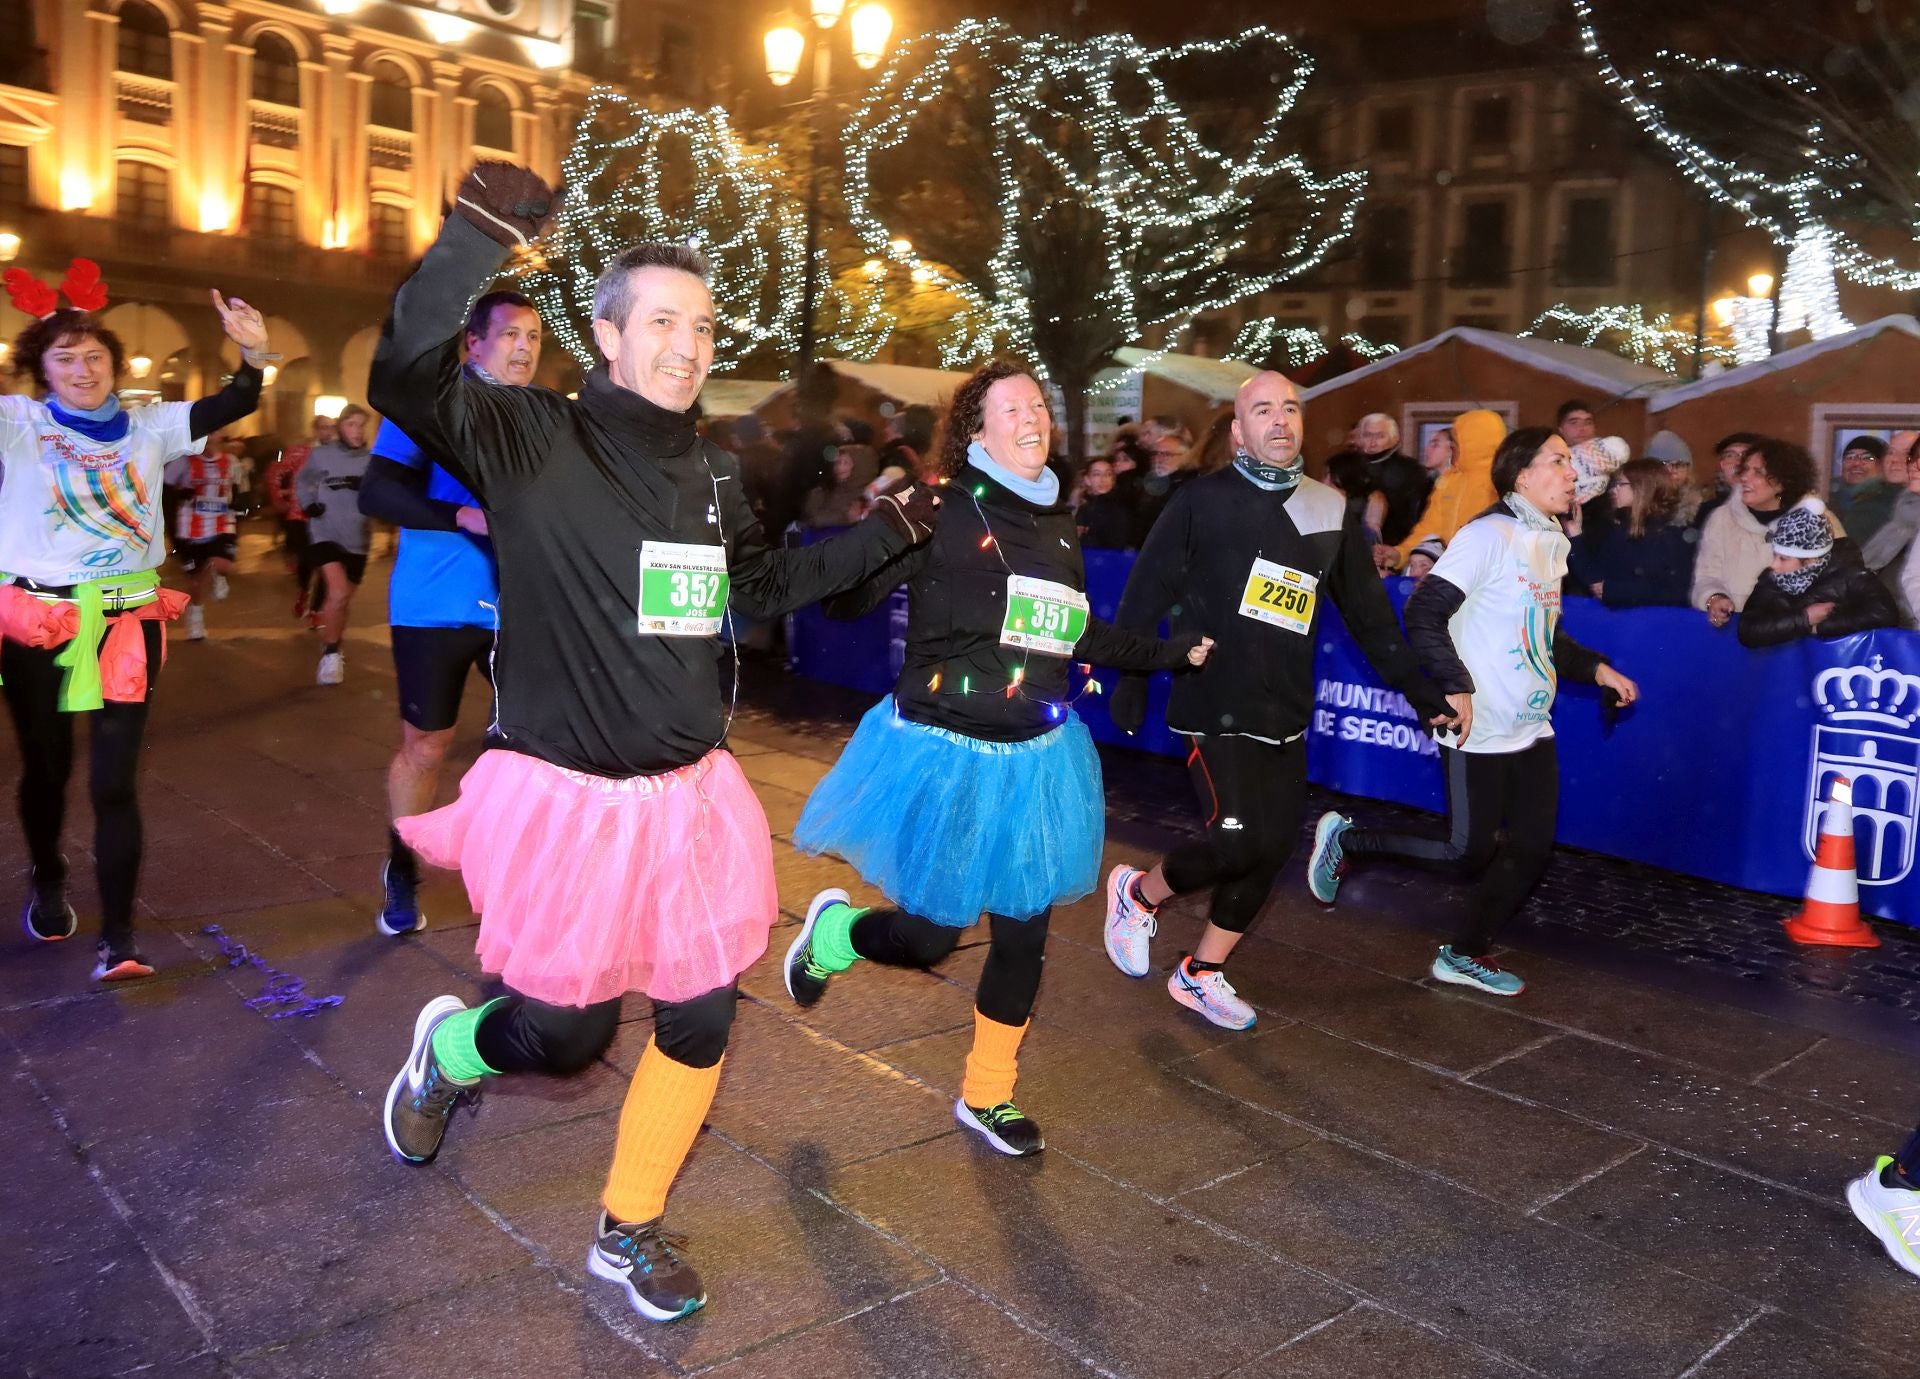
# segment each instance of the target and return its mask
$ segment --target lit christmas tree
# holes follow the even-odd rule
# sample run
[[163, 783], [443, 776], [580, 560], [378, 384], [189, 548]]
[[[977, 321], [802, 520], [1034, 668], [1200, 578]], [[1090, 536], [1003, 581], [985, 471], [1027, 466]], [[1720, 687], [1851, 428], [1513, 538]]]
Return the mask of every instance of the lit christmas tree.
[[1000, 341], [1034, 361], [1066, 397], [1068, 437], [1077, 457], [1083, 441], [1086, 390], [1117, 349], [1161, 330], [1176, 339], [1195, 315], [1263, 293], [1314, 268], [1351, 229], [1365, 188], [1364, 173], [1318, 176], [1288, 139], [1304, 125], [1296, 106], [1313, 68], [1309, 58], [1279, 34], [1257, 27], [1226, 41], [1152, 50], [1121, 34], [1076, 41], [1049, 35], [1026, 40], [998, 22], [972, 22], [902, 44], [851, 119], [846, 134], [847, 197], [853, 226], [872, 252], [924, 273], [958, 275], [948, 286], [971, 310], [955, 319], [942, 348], [950, 363], [976, 358]]

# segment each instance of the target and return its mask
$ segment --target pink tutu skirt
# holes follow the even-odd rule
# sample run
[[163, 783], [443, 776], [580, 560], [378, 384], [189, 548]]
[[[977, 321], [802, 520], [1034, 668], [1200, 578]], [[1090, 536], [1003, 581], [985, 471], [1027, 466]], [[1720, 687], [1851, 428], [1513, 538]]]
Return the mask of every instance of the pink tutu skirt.
[[476, 949], [484, 968], [521, 994], [552, 1004], [581, 1007], [637, 990], [660, 1002], [680, 1002], [728, 985], [764, 953], [778, 906], [768, 827], [763, 811], [732, 754], [719, 750], [670, 773], [616, 780], [570, 771], [517, 752], [490, 749], [465, 774], [455, 804], [395, 823], [402, 838], [432, 865], [460, 871], [481, 924]]

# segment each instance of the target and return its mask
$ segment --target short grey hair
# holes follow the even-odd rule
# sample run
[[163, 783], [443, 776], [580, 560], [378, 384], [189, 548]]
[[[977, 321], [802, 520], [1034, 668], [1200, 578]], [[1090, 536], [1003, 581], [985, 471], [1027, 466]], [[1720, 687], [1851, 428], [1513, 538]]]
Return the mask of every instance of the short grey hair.
[[709, 281], [710, 266], [706, 256], [690, 244], [665, 242], [643, 242], [626, 248], [608, 264], [597, 281], [593, 307], [593, 319], [609, 321], [618, 330], [623, 330], [632, 308], [631, 274], [636, 270], [653, 267], [663, 267], [692, 274], [704, 284]]
[[1359, 425], [1363, 426], [1370, 422], [1383, 422], [1391, 444], [1397, 446], [1400, 440], [1400, 429], [1397, 421], [1389, 414], [1376, 412], [1367, 414], [1360, 419]]

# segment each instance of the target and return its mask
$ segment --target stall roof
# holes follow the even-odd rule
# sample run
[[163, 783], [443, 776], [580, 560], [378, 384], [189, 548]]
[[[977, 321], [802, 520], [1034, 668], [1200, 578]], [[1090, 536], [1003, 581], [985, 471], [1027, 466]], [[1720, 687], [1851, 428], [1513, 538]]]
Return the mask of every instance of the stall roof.
[[1258, 371], [1253, 365], [1238, 361], [1175, 353], [1164, 353], [1127, 346], [1115, 351], [1115, 357], [1128, 368], [1136, 369], [1201, 395], [1213, 402], [1231, 400], [1244, 382]]
[[1670, 389], [1649, 402], [1648, 411], [1658, 413], [1696, 398], [1727, 389], [1739, 387], [1770, 375], [1787, 372], [1815, 358], [1860, 344], [1891, 329], [1920, 339], [1920, 321], [1909, 315], [1890, 315], [1849, 331], [1783, 351], [1768, 358]]
[[752, 411], [769, 396], [784, 385], [778, 381], [744, 379], [727, 376], [709, 376], [699, 398], [706, 415], [722, 418], [738, 417]]
[[1305, 401], [1403, 364], [1452, 340], [1482, 348], [1534, 369], [1556, 374], [1582, 387], [1603, 392], [1609, 397], [1650, 393], [1674, 383], [1670, 375], [1608, 351], [1530, 337], [1522, 337], [1471, 327], [1453, 327], [1419, 344], [1394, 353], [1304, 391]]
[[[937, 408], [945, 404], [969, 375], [968, 373], [899, 365], [865, 363], [831, 359], [820, 361], [835, 373], [852, 380], [902, 405], [923, 405]], [[773, 397], [791, 390], [795, 384], [789, 381], [776, 385], [755, 403], [756, 408]]]

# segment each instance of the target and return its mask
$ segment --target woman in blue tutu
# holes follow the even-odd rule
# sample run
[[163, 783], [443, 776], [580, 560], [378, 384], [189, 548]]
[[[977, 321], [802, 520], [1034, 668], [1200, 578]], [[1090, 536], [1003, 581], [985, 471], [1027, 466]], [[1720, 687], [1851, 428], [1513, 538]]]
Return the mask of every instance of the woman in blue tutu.
[[895, 691], [866, 714], [836, 765], [812, 793], [793, 837], [803, 851], [839, 854], [893, 901], [893, 908], [859, 910], [840, 889], [817, 895], [785, 962], [788, 991], [800, 1005], [814, 1005], [832, 977], [860, 958], [927, 969], [951, 954], [964, 930], [988, 916], [992, 939], [977, 991], [975, 1033], [955, 1117], [1002, 1153], [1026, 1156], [1044, 1147], [1040, 1131], [1012, 1102], [1018, 1051], [1039, 985], [1050, 907], [1089, 895], [1096, 887], [1105, 827], [1100, 767], [1089, 733], [1069, 704], [1069, 666], [1075, 660], [1140, 672], [1201, 665], [1213, 643], [1194, 633], [1165, 643], [1114, 628], [1090, 615], [1075, 522], [1048, 458], [1051, 424], [1045, 396], [1032, 374], [1012, 364], [992, 361], [956, 390], [939, 449], [950, 488], [933, 540], [895, 560], [862, 586], [826, 603], [830, 616], [853, 618], [875, 609], [903, 581], [910, 593], [906, 657]]

